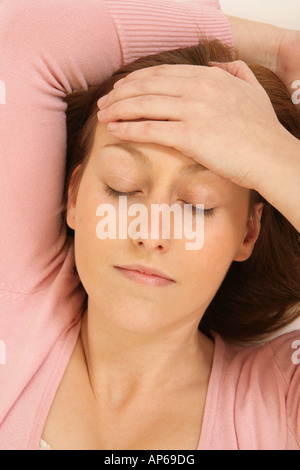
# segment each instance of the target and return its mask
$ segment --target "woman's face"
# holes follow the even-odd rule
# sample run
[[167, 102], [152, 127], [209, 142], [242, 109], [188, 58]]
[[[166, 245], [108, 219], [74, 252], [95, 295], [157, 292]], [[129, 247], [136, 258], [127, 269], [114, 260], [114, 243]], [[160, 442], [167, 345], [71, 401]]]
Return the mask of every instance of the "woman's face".
[[[109, 135], [104, 124], [98, 124], [92, 152], [79, 186], [76, 201], [69, 201], [67, 223], [75, 232], [75, 253], [77, 270], [89, 298], [89, 308], [115, 326], [135, 332], [153, 332], [192, 322], [198, 323], [220, 286], [232, 262], [245, 260], [250, 256], [259, 232], [259, 224], [248, 219], [250, 191], [237, 185], [205, 169], [192, 160], [173, 149], [151, 144], [125, 143]], [[174, 225], [171, 217], [171, 229], [169, 238], [162, 238], [161, 229], [159, 238], [151, 239], [151, 204], [166, 204], [170, 207], [174, 204], [204, 204], [204, 210], [214, 209], [204, 214], [204, 244], [200, 250], [187, 250], [187, 240], [184, 235], [178, 239], [174, 238]], [[109, 193], [106, 186], [123, 193], [134, 193], [127, 196], [127, 209], [134, 204], [141, 204], [149, 211], [148, 237], [134, 239], [127, 234], [123, 239], [118, 238], [119, 198]], [[109, 204], [115, 208], [116, 216], [117, 238], [99, 239], [97, 228], [101, 219], [97, 210], [101, 204]], [[161, 271], [171, 280], [140, 275], [132, 270], [120, 270], [119, 267], [140, 265]], [[129, 225], [137, 215], [126, 218]], [[191, 215], [194, 220], [193, 229], [195, 229], [195, 215]], [[192, 164], [195, 168], [187, 170]]]

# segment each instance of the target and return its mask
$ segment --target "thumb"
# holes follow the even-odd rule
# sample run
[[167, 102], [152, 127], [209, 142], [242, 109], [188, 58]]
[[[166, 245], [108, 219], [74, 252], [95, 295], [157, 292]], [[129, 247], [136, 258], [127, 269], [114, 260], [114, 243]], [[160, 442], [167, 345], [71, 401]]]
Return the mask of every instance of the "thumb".
[[216, 67], [220, 68], [232, 75], [245, 81], [246, 81], [251, 84], [261, 86], [259, 82], [252, 71], [251, 70], [246, 63], [240, 60], [235, 61], [226, 63], [216, 62], [210, 62], [210, 65]]

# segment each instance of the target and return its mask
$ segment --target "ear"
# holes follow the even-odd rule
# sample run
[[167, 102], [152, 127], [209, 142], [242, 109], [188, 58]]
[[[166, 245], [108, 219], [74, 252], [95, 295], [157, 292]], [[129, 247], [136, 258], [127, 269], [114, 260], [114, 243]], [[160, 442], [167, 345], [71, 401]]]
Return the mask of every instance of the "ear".
[[261, 220], [263, 209], [263, 203], [256, 203], [255, 206], [254, 215], [250, 217], [247, 223], [245, 236], [243, 241], [238, 250], [233, 260], [240, 262], [247, 260], [251, 255], [253, 251], [254, 247], [259, 235], [261, 227]]
[[68, 190], [68, 196], [66, 216], [67, 225], [73, 230], [75, 230], [75, 224], [76, 202], [79, 183], [78, 174], [81, 168], [81, 164], [79, 164], [75, 169], [72, 174], [69, 185]]

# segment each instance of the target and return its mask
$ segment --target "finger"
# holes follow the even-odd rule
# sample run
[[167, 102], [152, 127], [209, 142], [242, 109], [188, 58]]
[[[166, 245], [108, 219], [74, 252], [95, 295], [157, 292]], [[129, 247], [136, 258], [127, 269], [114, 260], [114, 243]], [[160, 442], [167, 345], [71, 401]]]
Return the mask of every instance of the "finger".
[[237, 60], [237, 61], [226, 63], [211, 62], [211, 65], [218, 68], [222, 69], [226, 72], [227, 72], [231, 75], [248, 82], [249, 83], [255, 85], [259, 85], [260, 88], [261, 86], [259, 82], [252, 71], [251, 70], [246, 63], [240, 60]]
[[153, 143], [164, 146], [176, 148], [180, 146], [183, 124], [180, 122], [152, 121], [142, 121], [138, 122], [116, 122], [108, 124], [107, 128], [110, 133], [119, 139], [122, 140], [134, 142], [149, 143]]
[[183, 96], [182, 95], [183, 90], [187, 90], [189, 81], [188, 79], [182, 79], [174, 78], [172, 79], [164, 77], [147, 77], [147, 78], [129, 81], [111, 91], [110, 93], [99, 99], [97, 103], [99, 108], [103, 109], [116, 102], [130, 98], [145, 95], [163, 95], [177, 97]]
[[155, 66], [137, 70], [129, 74], [123, 79], [115, 83], [114, 88], [119, 88], [117, 87], [122, 86], [130, 81], [152, 77], [164, 77], [191, 78], [199, 76], [199, 68], [203, 69], [203, 73], [205, 73], [205, 69], [209, 69], [209, 67], [201, 66], [197, 65], [183, 64], [162, 64], [164, 65]]
[[172, 97], [146, 95], [123, 100], [113, 104], [106, 108], [101, 110], [98, 114], [98, 118], [100, 122], [105, 123], [116, 121], [124, 121], [141, 119], [158, 120], [165, 120], [178, 121], [183, 119], [185, 115], [185, 109], [187, 106], [187, 101]]

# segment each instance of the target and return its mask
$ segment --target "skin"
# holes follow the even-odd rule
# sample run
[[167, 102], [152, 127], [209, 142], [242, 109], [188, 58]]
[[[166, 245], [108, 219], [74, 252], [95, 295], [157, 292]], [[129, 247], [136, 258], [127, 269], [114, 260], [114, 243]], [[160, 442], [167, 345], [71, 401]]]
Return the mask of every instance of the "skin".
[[[251, 253], [254, 244], [243, 243], [248, 234], [247, 220], [249, 199], [249, 191], [234, 184], [210, 171], [204, 171], [194, 175], [187, 175], [179, 179], [178, 174], [181, 169], [192, 164], [191, 160], [174, 150], [153, 144], [131, 145], [146, 154], [153, 164], [153, 169], [146, 171], [144, 163], [137, 163], [121, 149], [104, 148], [105, 145], [120, 141], [109, 135], [104, 127], [100, 125], [97, 133], [93, 152], [82, 179], [77, 197], [76, 205], [69, 208], [68, 223], [75, 231], [75, 248], [77, 268], [90, 299], [90, 308], [103, 311], [104, 317], [117, 328], [127, 330], [130, 323], [130, 331], [149, 334], [181, 322], [185, 305], [190, 304], [188, 313], [197, 321], [210, 302], [223, 279], [232, 261], [246, 259]], [[170, 205], [175, 202], [186, 201], [194, 204], [203, 202], [208, 208], [216, 208], [215, 217], [207, 219], [205, 225], [205, 246], [203, 250], [194, 253], [185, 249], [186, 240], [150, 240], [143, 239], [143, 246], [139, 246], [140, 240], [98, 240], [95, 234], [97, 219], [95, 215], [98, 203], [111, 203], [117, 208], [118, 201], [104, 192], [105, 183], [114, 188], [124, 192], [141, 191], [135, 196], [131, 197], [129, 202], [142, 203], [148, 206], [152, 203], [166, 203]], [[125, 281], [109, 266], [137, 263], [156, 266], [167, 272], [177, 282], [172, 287], [161, 292], [158, 299], [147, 289], [135, 296], [136, 285]], [[133, 321], [132, 314], [124, 313], [133, 307], [135, 311], [144, 310], [143, 316], [138, 315]], [[103, 310], [103, 295], [109, 311]], [[207, 295], [197, 292], [200, 284]], [[211, 273], [205, 268], [205, 275], [202, 267], [213, 266]], [[114, 298], [117, 289], [119, 299]], [[98, 256], [101, 262], [95, 262]], [[120, 259], [116, 254], [119, 249]]]
[[[56, 449], [195, 449], [198, 443], [213, 355], [213, 342], [198, 331], [198, 324], [205, 310], [218, 289], [232, 261], [243, 261], [249, 257], [259, 234], [262, 204], [256, 206], [257, 219], [248, 219], [249, 191], [208, 170], [187, 176], [179, 176], [180, 170], [192, 164], [192, 160], [174, 149], [155, 144], [129, 143], [131, 148], [143, 152], [153, 165], [148, 169], [141, 160], [136, 161], [121, 148], [104, 148], [109, 144], [122, 142], [108, 133], [105, 124], [98, 124], [93, 150], [79, 186], [77, 196], [68, 201], [67, 223], [75, 232], [75, 249], [77, 270], [89, 297], [87, 311], [83, 318], [81, 335], [54, 401], [43, 435], [44, 439]], [[175, 202], [204, 203], [207, 208], [216, 207], [214, 217], [205, 219], [205, 246], [198, 252], [185, 250], [185, 239], [152, 239], [99, 240], [96, 236], [96, 210], [99, 204], [108, 203], [118, 206], [116, 201], [103, 190], [105, 183], [122, 192], [140, 191], [127, 203], [166, 203], [171, 205]], [[168, 273], [174, 282], [168, 287], [151, 287], [138, 284], [123, 277], [113, 266], [138, 263], [154, 266]]]
[[233, 35], [234, 43], [239, 53], [240, 58], [245, 62], [259, 64], [271, 69], [282, 79], [292, 94], [293, 90], [292, 85], [294, 81], [300, 79], [300, 32], [296, 30], [292, 30], [281, 28], [271, 24], [262, 23], [231, 16], [227, 16], [231, 26]]

